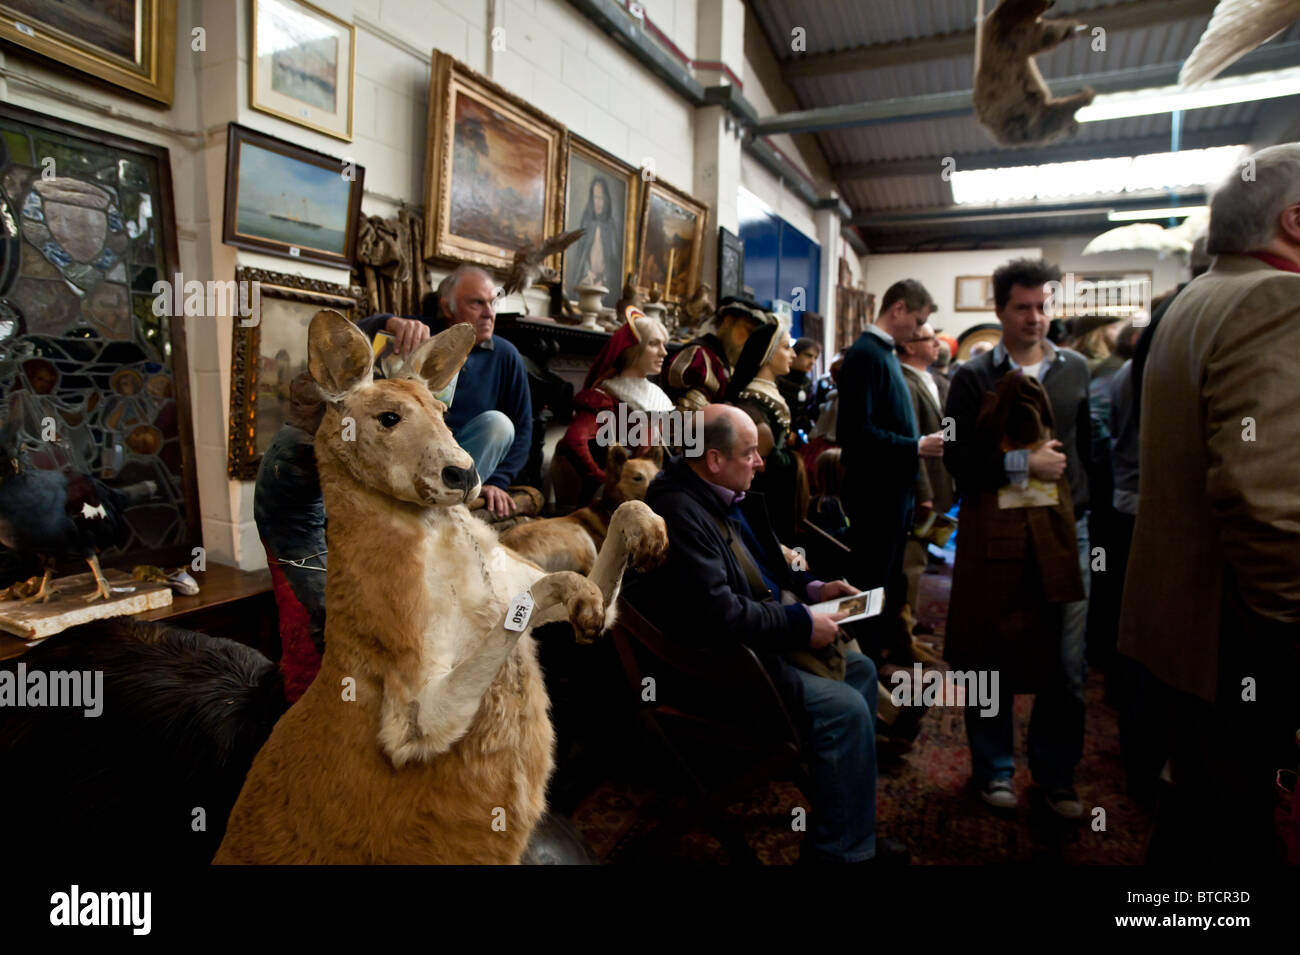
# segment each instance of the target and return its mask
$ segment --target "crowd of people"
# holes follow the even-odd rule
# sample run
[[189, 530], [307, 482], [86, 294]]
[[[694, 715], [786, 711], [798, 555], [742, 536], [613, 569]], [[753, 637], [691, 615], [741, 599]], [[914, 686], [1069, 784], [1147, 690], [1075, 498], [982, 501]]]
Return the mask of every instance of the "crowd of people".
[[[1130, 794], [1157, 809], [1151, 860], [1277, 860], [1288, 837], [1275, 816], [1278, 771], [1296, 767], [1300, 668], [1300, 456], [1291, 442], [1300, 338], [1300, 145], [1290, 143], [1253, 156], [1254, 179], [1231, 179], [1214, 194], [1205, 273], [1156, 301], [1149, 323], [1052, 322], [1051, 288], [1061, 271], [1047, 260], [1008, 260], [992, 276], [1000, 339], [959, 362], [932, 322], [937, 306], [923, 284], [909, 278], [886, 289], [872, 325], [815, 380], [820, 342], [792, 338], [782, 321], [748, 298], [725, 298], [702, 333], [669, 359], [665, 327], [633, 309], [592, 365], [554, 459], [581, 476], [581, 497], [595, 492], [605, 477], [601, 414], [698, 413], [703, 441], [670, 457], [645, 500], [667, 523], [670, 548], [661, 567], [627, 576], [624, 598], [665, 635], [697, 649], [739, 641], [757, 654], [794, 719], [810, 769], [812, 809], [801, 862], [907, 861], [909, 848], [875, 832], [877, 748], [913, 737], [924, 711], [881, 723], [885, 672], [932, 660], [914, 638], [939, 624], [921, 618], [918, 591], [938, 526], [959, 528], [942, 652], [949, 668], [998, 674], [998, 700], [965, 707], [973, 787], [992, 811], [1015, 809], [1013, 704], [1016, 694], [1034, 695], [1026, 752], [1037, 799], [1068, 824], [1088, 814], [1075, 777], [1084, 751], [1088, 662], [1106, 668], [1107, 696], [1118, 708]], [[486, 508], [505, 517], [514, 505], [506, 491], [527, 460], [532, 424], [527, 375], [516, 347], [494, 335], [494, 279], [478, 268], [460, 267], [445, 280], [419, 316], [373, 316], [360, 324], [369, 335], [384, 330], [405, 355], [450, 321], [473, 323], [479, 338], [456, 383], [446, 420], [482, 478]], [[302, 605], [297, 652], [306, 668], [321, 644], [325, 514], [313, 504], [309, 449], [319, 402], [304, 388], [257, 481], [257, 519], [281, 596]], [[850, 625], [814, 605], [875, 588], [885, 591], [881, 613]], [[845, 546], [833, 574], [806, 560], [799, 546], [813, 527]], [[652, 428], [636, 455], [663, 439]]]

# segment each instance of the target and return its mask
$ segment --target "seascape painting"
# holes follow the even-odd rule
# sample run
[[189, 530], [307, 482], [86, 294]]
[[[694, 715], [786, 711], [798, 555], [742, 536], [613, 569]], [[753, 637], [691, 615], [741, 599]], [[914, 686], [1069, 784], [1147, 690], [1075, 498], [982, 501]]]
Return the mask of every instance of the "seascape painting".
[[628, 236], [627, 218], [629, 185], [628, 179], [618, 171], [571, 151], [568, 172], [568, 195], [565, 212], [565, 230], [584, 229], [586, 233], [568, 249], [564, 259], [563, 286], [565, 298], [578, 298], [577, 287], [583, 285], [603, 285], [609, 290], [602, 300], [604, 306], [613, 307], [620, 298], [623, 285]]
[[457, 237], [512, 251], [545, 237], [548, 141], [462, 90], [455, 97], [455, 116], [448, 230]]
[[344, 255], [347, 247], [350, 198], [352, 183], [340, 175], [339, 171], [294, 159], [249, 143], [243, 143], [240, 148], [235, 227], [239, 234], [303, 249], [309, 249], [333, 255]]
[[269, 54], [271, 69], [271, 89], [275, 92], [329, 113], [337, 112], [340, 41], [334, 30], [316, 20], [302, 16], [291, 6], [278, 0], [259, 0], [258, 45]]

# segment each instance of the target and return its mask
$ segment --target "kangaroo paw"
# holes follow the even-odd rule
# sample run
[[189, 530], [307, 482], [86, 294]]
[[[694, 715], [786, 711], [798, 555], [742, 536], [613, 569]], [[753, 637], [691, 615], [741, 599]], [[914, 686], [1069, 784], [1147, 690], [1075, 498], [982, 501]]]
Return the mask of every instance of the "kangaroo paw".
[[665, 523], [648, 505], [640, 501], [626, 501], [618, 508], [611, 523], [617, 522], [618, 529], [622, 534], [628, 556], [636, 570], [643, 571], [652, 569], [661, 563], [667, 551], [668, 541]]
[[604, 626], [604, 599], [598, 587], [587, 578], [575, 573], [566, 571], [548, 574], [537, 581], [531, 588], [536, 607], [533, 626], [559, 619], [569, 619], [579, 643], [589, 643], [599, 635]]

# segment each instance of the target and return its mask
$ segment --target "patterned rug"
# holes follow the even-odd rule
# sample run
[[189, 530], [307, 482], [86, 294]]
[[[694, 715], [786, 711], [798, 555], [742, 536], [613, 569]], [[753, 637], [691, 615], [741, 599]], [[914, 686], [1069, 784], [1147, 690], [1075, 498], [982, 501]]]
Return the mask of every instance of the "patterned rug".
[[[1001, 815], [987, 809], [969, 784], [970, 760], [961, 708], [931, 708], [909, 755], [881, 767], [878, 788], [878, 832], [906, 842], [917, 864], [1057, 863], [1078, 864], [1140, 864], [1150, 818], [1125, 795], [1116, 712], [1103, 701], [1102, 674], [1093, 672], [1087, 682], [1087, 725], [1083, 760], [1076, 773], [1077, 788], [1086, 811], [1083, 823], [1072, 825], [1059, 821], [1034, 794], [1025, 763], [1025, 743], [1032, 697], [1017, 697], [1015, 708], [1017, 770], [1014, 781], [1021, 804], [1018, 812]], [[726, 851], [721, 840], [701, 826], [684, 829], [669, 822], [681, 801], [654, 784], [654, 773], [630, 764], [596, 786], [577, 806], [572, 818], [601, 860], [613, 864], [659, 862], [721, 864], [739, 861]], [[745, 829], [745, 839], [763, 864], [792, 864], [798, 856], [801, 833], [793, 829], [794, 809], [809, 805], [799, 790], [790, 783], [771, 783], [728, 811]], [[919, 619], [934, 626], [936, 634], [921, 638], [941, 656], [951, 574], [950, 563], [932, 569], [922, 576]]]

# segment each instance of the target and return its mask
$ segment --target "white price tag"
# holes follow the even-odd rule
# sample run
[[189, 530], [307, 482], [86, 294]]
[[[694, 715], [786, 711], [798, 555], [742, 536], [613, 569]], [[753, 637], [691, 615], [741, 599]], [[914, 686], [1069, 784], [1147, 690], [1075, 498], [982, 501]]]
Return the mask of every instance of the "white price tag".
[[24, 23], [15, 21], [14, 26], [17, 31], [29, 37], [35, 37], [35, 32], [31, 27]]
[[288, 254], [292, 257], [296, 257], [300, 256], [300, 249], [297, 247], [289, 247]]
[[534, 599], [529, 591], [525, 590], [514, 598], [507, 612], [504, 626], [508, 630], [516, 632], [523, 632], [526, 628], [535, 603]]

